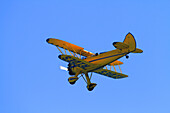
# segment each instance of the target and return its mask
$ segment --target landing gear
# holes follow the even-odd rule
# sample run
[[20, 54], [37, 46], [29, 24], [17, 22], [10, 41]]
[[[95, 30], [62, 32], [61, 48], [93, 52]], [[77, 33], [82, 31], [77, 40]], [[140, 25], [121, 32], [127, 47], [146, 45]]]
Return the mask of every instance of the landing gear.
[[95, 83], [91, 83], [90, 78], [91, 80], [92, 73], [89, 79], [88, 73], [85, 73], [85, 75], [87, 82], [86, 80], [87, 85], [87, 89], [90, 91], [92, 91], [97, 84]]
[[75, 83], [78, 79], [78, 77], [69, 77], [68, 80], [71, 85], [75, 84]]
[[76, 76], [70, 77], [69, 76], [68, 80], [71, 85], [75, 84], [75, 83], [78, 79], [78, 74], [79, 76], [80, 72], [79, 70], [75, 75]]
[[91, 84], [87, 85], [87, 89], [90, 91], [92, 91], [97, 84], [95, 83], [89, 83]]
[[130, 56], [126, 55], [126, 59], [130, 58], [128, 57]]
[[76, 83], [76, 82], [80, 77], [77, 76], [80, 74], [81, 74], [81, 78], [82, 76], [84, 80], [87, 84], [87, 87], [88, 91], [92, 91], [97, 84], [95, 83], [91, 83], [90, 78], [91, 80], [92, 74], [92, 72], [90, 77], [89, 78], [88, 73], [85, 73], [86, 80], [85, 78], [84, 78], [82, 73], [79, 72], [74, 75], [76, 76], [70, 77], [68, 79], [69, 83], [72, 85]]

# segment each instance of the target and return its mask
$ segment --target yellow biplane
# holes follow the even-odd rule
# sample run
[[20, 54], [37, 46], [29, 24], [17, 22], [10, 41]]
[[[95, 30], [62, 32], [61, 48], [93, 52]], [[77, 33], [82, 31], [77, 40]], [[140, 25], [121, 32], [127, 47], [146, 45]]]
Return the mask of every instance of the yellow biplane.
[[[59, 58], [60, 59], [65, 61], [69, 63], [67, 68], [65, 68], [69, 73], [72, 76], [68, 78], [69, 83], [71, 84], [75, 84], [76, 80], [77, 81], [81, 76], [87, 84], [87, 89], [90, 91], [92, 91], [97, 84], [95, 83], [91, 83], [92, 72], [96, 73], [109, 77], [116, 79], [118, 79], [128, 77], [128, 75], [122, 74], [122, 72], [120, 66], [123, 62], [116, 60], [124, 56], [127, 58], [129, 57], [128, 54], [131, 53], [140, 53], [144, 52], [140, 49], [136, 48], [136, 42], [134, 36], [130, 33], [128, 33], [125, 38], [123, 42], [113, 42], [113, 46], [117, 49], [111, 51], [105, 52], [98, 54], [97, 52], [96, 54], [87, 51], [83, 48], [67, 42], [57, 39], [52, 38], [48, 38], [46, 41], [50, 44], [52, 44], [56, 46], [61, 53], [62, 54], [58, 56]], [[120, 72], [117, 72], [115, 67], [116, 65], [119, 66]], [[112, 66], [114, 69], [114, 71], [110, 70]], [[59, 47], [63, 49], [64, 51], [64, 52], [59, 49]], [[90, 73], [91, 71], [91, 75], [89, 77], [88, 73]], [[111, 67], [107, 67], [107, 66], [107, 65]], [[67, 49], [68, 52], [66, 52]], [[63, 67], [60, 68], [63, 69]], [[69, 55], [68, 53], [69, 51]], [[85, 74], [85, 78], [84, 76]]]

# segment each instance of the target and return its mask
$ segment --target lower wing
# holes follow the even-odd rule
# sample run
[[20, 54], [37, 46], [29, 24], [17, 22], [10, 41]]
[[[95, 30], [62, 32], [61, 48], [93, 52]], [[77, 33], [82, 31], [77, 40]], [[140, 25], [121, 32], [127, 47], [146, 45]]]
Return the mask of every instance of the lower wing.
[[109, 70], [105, 69], [97, 69], [99, 70], [95, 70], [94, 72], [102, 75], [116, 79], [118, 79], [127, 77], [129, 76], [121, 73], [120, 73]]

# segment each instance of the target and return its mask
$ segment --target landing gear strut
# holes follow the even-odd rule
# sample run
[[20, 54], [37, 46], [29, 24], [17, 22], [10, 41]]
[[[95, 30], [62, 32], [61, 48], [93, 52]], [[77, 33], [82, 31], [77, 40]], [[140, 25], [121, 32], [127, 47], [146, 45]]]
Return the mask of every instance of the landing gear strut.
[[91, 76], [90, 79], [87, 72], [85, 75], [87, 82], [87, 89], [90, 91], [92, 91], [97, 84], [95, 83], [91, 83], [90, 80]]

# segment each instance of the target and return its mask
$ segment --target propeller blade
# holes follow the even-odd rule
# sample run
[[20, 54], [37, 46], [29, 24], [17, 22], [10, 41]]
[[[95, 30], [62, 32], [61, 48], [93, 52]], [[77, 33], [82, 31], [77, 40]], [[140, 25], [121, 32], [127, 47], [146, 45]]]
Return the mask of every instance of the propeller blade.
[[60, 69], [63, 70], [68, 71], [68, 69], [66, 67], [60, 66]]

